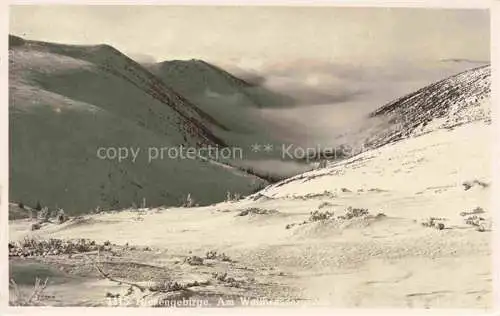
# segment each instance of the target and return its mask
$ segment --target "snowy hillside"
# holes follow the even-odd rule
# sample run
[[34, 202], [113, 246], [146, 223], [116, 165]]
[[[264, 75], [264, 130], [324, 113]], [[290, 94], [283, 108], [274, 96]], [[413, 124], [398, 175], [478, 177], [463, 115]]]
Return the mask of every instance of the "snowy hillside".
[[388, 125], [368, 137], [365, 141], [365, 145], [370, 148], [375, 148], [391, 142], [433, 131], [442, 128], [453, 128], [462, 124], [474, 121], [490, 121], [490, 83], [491, 69], [489, 65], [466, 71], [428, 86], [394, 101], [373, 112], [370, 117], [377, 119], [382, 119]]
[[[11, 36], [9, 86], [10, 154], [10, 200], [32, 206], [38, 201], [50, 207], [61, 206], [70, 213], [86, 212], [98, 206], [102, 208], [121, 208], [140, 203], [144, 197], [149, 205], [179, 205], [189, 192], [201, 204], [223, 200], [227, 190], [246, 193], [261, 184], [262, 180], [233, 169], [198, 160], [165, 159], [148, 162], [146, 153], [150, 147], [205, 146], [225, 145], [210, 130], [217, 122], [140, 66], [113, 48], [105, 45], [95, 46], [75, 46], [27, 41]], [[100, 147], [106, 148], [131, 147], [140, 148], [142, 152], [135, 162], [130, 159], [121, 162], [99, 159], [96, 154]]]
[[[284, 195], [288, 188], [297, 187], [291, 191], [302, 194], [311, 193], [319, 193], [334, 187], [338, 190], [351, 184], [357, 190], [401, 190], [419, 185], [419, 189], [424, 189], [426, 182], [452, 183], [466, 177], [465, 170], [472, 168], [486, 168], [476, 173], [477, 178], [489, 177], [489, 138], [488, 133], [491, 120], [490, 93], [490, 65], [470, 70], [423, 88], [386, 105], [371, 114], [374, 119], [382, 118], [384, 123], [363, 131], [373, 133], [364, 140], [364, 152], [342, 161], [329, 164], [327, 168], [295, 176], [271, 186], [265, 190], [266, 194]], [[449, 161], [451, 157], [468, 157], [464, 160]], [[371, 166], [370, 172], [358, 170], [363, 166]], [[426, 180], [429, 177], [434, 177], [436, 172], [442, 172], [441, 177]], [[475, 170], [471, 169], [468, 176], [474, 178]]]
[[[72, 239], [86, 238], [102, 243], [112, 239], [107, 262], [101, 265], [114, 277], [143, 284], [162, 271], [168, 271], [168, 279], [189, 286], [189, 299], [207, 299], [210, 306], [217, 306], [218, 299], [235, 299], [235, 306], [242, 306], [241, 297], [296, 306], [323, 306], [341, 308], [476, 308], [484, 311], [493, 308], [491, 241], [493, 229], [491, 199], [492, 132], [489, 114], [489, 68], [481, 68], [446, 80], [437, 85], [430, 85], [373, 113], [398, 119], [408, 125], [399, 138], [378, 134], [374, 147], [356, 156], [274, 184], [247, 198], [192, 209], [176, 208], [143, 210], [138, 221], [136, 211], [87, 216], [61, 225], [48, 223], [35, 232], [28, 231], [32, 222], [24, 220], [13, 221], [9, 224], [11, 241], [22, 241], [24, 237]], [[127, 286], [88, 271], [78, 285], [72, 285], [72, 279], [89, 260], [70, 259], [58, 254], [39, 258], [40, 268], [57, 270], [64, 263], [65, 272], [56, 274], [63, 282], [53, 285], [47, 292], [55, 297], [47, 304], [60, 305], [104, 306], [107, 300], [95, 294], [111, 292], [126, 296], [129, 306], [159, 306], [162, 299], [183, 298], [186, 292], [175, 290], [165, 293], [152, 290], [131, 292]], [[26, 269], [26, 258], [19, 259], [11, 256], [12, 276], [21, 280]], [[421, 134], [414, 131], [424, 122], [433, 127]], [[399, 126], [384, 125], [388, 129], [401, 130]], [[134, 300], [146, 296], [149, 300]], [[21, 251], [13, 246], [13, 253]], [[124, 255], [116, 256], [113, 251]]]

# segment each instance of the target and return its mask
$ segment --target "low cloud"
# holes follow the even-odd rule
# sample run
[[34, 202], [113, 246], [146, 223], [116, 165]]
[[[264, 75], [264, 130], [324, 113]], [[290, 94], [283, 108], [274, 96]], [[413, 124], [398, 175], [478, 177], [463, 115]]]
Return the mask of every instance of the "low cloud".
[[340, 64], [336, 63], [304, 60], [278, 64], [261, 65], [258, 70], [234, 68], [228, 70], [244, 80], [259, 84], [269, 89], [292, 97], [297, 101], [296, 108], [262, 110], [262, 117], [269, 121], [270, 125], [276, 128], [273, 132], [296, 141], [331, 143], [347, 130], [359, 127], [369, 113], [391, 101], [432, 83], [468, 69], [483, 65], [485, 62], [454, 59], [453, 62], [445, 61], [426, 61], [416, 62], [394, 61], [390, 64], [370, 65]]

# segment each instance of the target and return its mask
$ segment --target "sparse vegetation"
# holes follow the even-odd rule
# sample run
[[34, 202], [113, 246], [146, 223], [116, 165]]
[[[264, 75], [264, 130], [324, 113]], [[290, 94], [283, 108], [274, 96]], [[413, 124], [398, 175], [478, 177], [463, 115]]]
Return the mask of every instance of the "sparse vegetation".
[[345, 219], [349, 220], [353, 218], [358, 217], [367, 216], [369, 213], [368, 209], [347, 207], [346, 211], [344, 216], [339, 216], [339, 219]]
[[477, 226], [476, 230], [480, 232], [485, 232], [486, 230], [486, 228], [484, 224], [479, 224], [479, 226]]
[[[369, 215], [369, 210], [361, 208], [356, 208], [348, 207], [345, 211], [345, 215], [335, 217], [333, 212], [316, 210], [311, 212], [309, 218], [301, 223], [293, 223], [285, 225], [285, 229], [290, 229], [295, 226], [298, 226], [316, 222], [336, 221], [335, 220], [341, 221], [350, 220], [357, 217], [364, 217]], [[382, 213], [378, 213], [375, 218], [385, 217], [386, 215]], [[324, 205], [322, 203], [320, 206]]]
[[39, 223], [35, 223], [31, 224], [31, 228], [30, 226], [31, 231], [33, 231], [41, 229], [41, 224]]
[[317, 169], [322, 169], [327, 167], [328, 161], [324, 159], [320, 160], [318, 164]]
[[165, 292], [163, 293], [184, 290], [187, 288], [185, 284], [182, 284], [176, 281], [166, 280], [167, 281], [161, 281], [152, 282], [152, 284], [148, 286], [148, 291], [159, 292]]
[[95, 207], [93, 210], [92, 209], [90, 213], [93, 214], [99, 214], [103, 212], [103, 209], [99, 206]]
[[382, 218], [387, 217], [387, 215], [383, 213], [376, 213], [378, 214], [374, 217], [379, 219]]
[[481, 207], [477, 207], [470, 211], [465, 211], [460, 213], [460, 216], [466, 216], [470, 215], [481, 214], [485, 213], [485, 212]]
[[106, 247], [98, 245], [95, 241], [86, 239], [68, 240], [56, 239], [52, 238], [48, 240], [41, 240], [26, 237], [22, 241], [15, 243], [9, 243], [9, 257], [23, 257], [44, 256], [66, 254], [82, 253], [100, 250], [106, 250]]
[[189, 264], [190, 265], [199, 266], [204, 264], [204, 259], [198, 256], [193, 255], [186, 258], [185, 258], [184, 262]]
[[290, 223], [292, 224], [287, 224], [285, 227], [285, 229], [290, 229], [296, 225], [298, 224], [295, 223]]
[[242, 281], [239, 281], [237, 280], [233, 277], [228, 277], [227, 272], [214, 272], [213, 274], [212, 272], [212, 277], [216, 280], [224, 283], [231, 287], [235, 287], [237, 288], [241, 287], [241, 285]]
[[421, 222], [422, 227], [423, 226], [426, 227], [435, 228], [439, 230], [443, 230], [445, 227], [444, 223], [441, 222], [447, 220], [444, 218], [430, 217]]
[[183, 207], [189, 208], [197, 206], [194, 199], [191, 195], [191, 193], [187, 193], [189, 194], [186, 197], [186, 198], [182, 204], [182, 208]]
[[235, 202], [240, 200], [242, 196], [241, 193], [232, 193], [229, 191], [226, 192], [226, 197], [225, 202]]
[[476, 230], [482, 232], [486, 231], [485, 223], [486, 224], [485, 218], [475, 215], [471, 215], [464, 219], [464, 220], [467, 225], [470, 225], [476, 227]]
[[214, 250], [211, 250], [206, 252], [205, 258], [213, 260], [218, 259], [222, 261], [229, 262], [233, 261], [231, 259], [231, 258], [224, 253], [219, 254], [218, 252]]
[[323, 221], [328, 220], [334, 216], [334, 214], [333, 212], [325, 211], [324, 212], [317, 210], [311, 212], [309, 218], [309, 222]]
[[274, 214], [279, 212], [276, 210], [271, 210], [258, 208], [252, 207], [254, 208], [250, 208], [240, 211], [236, 216], [258, 215], [270, 214]]
[[464, 219], [465, 224], [475, 227], [476, 230], [480, 232], [484, 232], [487, 230], [486, 227], [486, 219], [480, 216], [478, 216], [478, 214], [482, 214], [486, 212], [480, 207], [476, 207], [471, 211], [465, 211], [460, 213], [460, 215], [465, 218]]
[[67, 221], [67, 218], [63, 209], [59, 209], [58, 211], [57, 218], [56, 216], [57, 223], [61, 224]]
[[47, 207], [43, 207], [38, 213], [37, 216], [40, 223], [44, 223], [49, 221], [50, 217], [50, 212], [48, 208]]
[[323, 202], [318, 206], [318, 209], [321, 209], [327, 207], [333, 206], [333, 204], [329, 202], [325, 202], [327, 201]]
[[465, 191], [466, 191], [477, 185], [483, 188], [485, 188], [489, 186], [488, 184], [482, 181], [478, 180], [475, 180], [471, 181], [466, 181], [462, 183], [462, 187], [463, 186]]
[[209, 250], [211, 251], [207, 251], [205, 258], [206, 256], [206, 259], [216, 259], [217, 257], [217, 251], [215, 251]]
[[250, 194], [253, 194], [258, 192], [264, 189], [267, 185], [266, 183], [262, 182], [261, 182], [256, 186], [255, 187], [255, 188], [251, 190]]

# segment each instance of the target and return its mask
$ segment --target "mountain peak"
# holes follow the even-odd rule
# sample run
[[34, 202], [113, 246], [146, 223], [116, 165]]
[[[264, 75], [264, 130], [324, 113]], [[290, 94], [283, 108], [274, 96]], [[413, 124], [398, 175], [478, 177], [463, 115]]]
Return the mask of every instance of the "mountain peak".
[[12, 47], [20, 46], [24, 45], [25, 41], [23, 38], [15, 35], [9, 34], [9, 48]]

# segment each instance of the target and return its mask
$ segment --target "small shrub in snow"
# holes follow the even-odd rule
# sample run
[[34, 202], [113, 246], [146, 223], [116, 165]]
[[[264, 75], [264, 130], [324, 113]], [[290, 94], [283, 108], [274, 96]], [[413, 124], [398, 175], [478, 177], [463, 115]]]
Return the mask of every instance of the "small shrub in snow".
[[445, 228], [444, 222], [443, 224], [441, 221], [447, 220], [443, 218], [431, 217], [429, 218], [428, 218], [422, 222], [421, 223], [422, 226], [426, 227], [435, 228], [439, 230], [441, 230]]
[[240, 200], [242, 196], [241, 193], [232, 193], [229, 191], [226, 192], [226, 197], [225, 202], [235, 202]]
[[334, 215], [334, 213], [333, 212], [325, 211], [324, 212], [317, 210], [310, 212], [310, 214], [309, 221], [311, 222], [324, 221], [329, 219], [333, 217]]
[[224, 253], [223, 253], [219, 255], [220, 260], [226, 262], [232, 262], [232, 259]]
[[328, 163], [327, 160], [321, 160], [318, 165], [317, 169], [321, 169], [326, 168]]
[[33, 223], [31, 226], [31, 230], [33, 231], [41, 229], [41, 224], [39, 223]]
[[360, 217], [368, 215], [369, 213], [368, 209], [348, 207], [344, 216], [345, 216], [346, 219], [351, 219], [355, 217]]
[[215, 272], [213, 273], [212, 274], [213, 278], [219, 281], [223, 282], [227, 280], [227, 272]]
[[465, 218], [465, 223], [467, 224], [475, 227], [477, 231], [481, 232], [485, 232], [486, 230], [486, 222], [485, 218], [477, 216], [478, 215], [472, 215]]
[[56, 218], [58, 223], [61, 224], [67, 221], [67, 218], [63, 209], [59, 209], [57, 216], [57, 218]]
[[486, 213], [485, 212], [481, 207], [477, 207], [475, 208], [471, 211], [465, 211], [460, 213], [460, 216], [466, 216], [470, 215]]
[[442, 223], [438, 223], [435, 225], [436, 229], [441, 230], [443, 230], [445, 227], [446, 226]]
[[209, 250], [211, 251], [207, 251], [205, 257], [207, 259], [211, 259], [213, 260], [218, 259], [222, 261], [229, 262], [231, 262], [232, 261], [229, 256], [228, 257], [225, 253], [219, 254], [217, 251], [213, 250]]
[[194, 256], [190, 256], [185, 259], [185, 262], [189, 264], [190, 265], [203, 265], [204, 261], [203, 258], [196, 256], [192, 255]]
[[166, 280], [162, 280], [160, 281], [153, 282], [149, 285], [148, 289], [151, 291], [156, 292], [171, 292], [184, 290], [188, 287], [176, 281]]
[[182, 207], [191, 208], [196, 206], [196, 204], [190, 193], [189, 192], [185, 200], [182, 205]]
[[486, 230], [486, 228], [484, 224], [479, 224], [476, 228], [477, 231], [481, 232], [485, 232]]
[[47, 240], [40, 240], [32, 238], [26, 238], [19, 242], [9, 244], [9, 257], [24, 257], [41, 256], [65, 254], [70, 254], [94, 251], [98, 250], [99, 246], [95, 241], [83, 239], [71, 240], [64, 240], [51, 238]]
[[213, 272], [212, 275], [214, 279], [220, 282], [222, 282], [226, 284], [231, 287], [234, 287], [239, 288], [241, 285], [241, 281], [237, 281], [235, 278], [227, 276], [227, 272]]
[[211, 251], [207, 251], [206, 256], [205, 254], [206, 259], [216, 259], [217, 257], [217, 251], [215, 251], [209, 250]]
[[236, 215], [238, 216], [257, 215], [274, 214], [278, 212], [277, 210], [272, 210], [256, 208], [255, 207], [253, 208], [249, 208], [241, 211]]
[[329, 202], [325, 202], [321, 203], [318, 207], [318, 209], [321, 209], [325, 207], [333, 206], [333, 204]]
[[387, 217], [388, 216], [384, 213], [377, 213], [377, 215], [375, 215], [375, 219], [379, 219]]
[[422, 226], [427, 227], [434, 227], [435, 223], [435, 221], [431, 218], [429, 218], [427, 219], [422, 222], [421, 223]]
[[38, 220], [43, 223], [46, 222], [48, 222], [50, 218], [50, 213], [48, 208], [47, 207], [43, 207], [38, 213]]
[[483, 188], [485, 188], [489, 186], [488, 184], [482, 181], [476, 180], [472, 180], [474, 181], [466, 181], [462, 183], [463, 186], [465, 191], [469, 190], [470, 189], [474, 186], [479, 186]]

